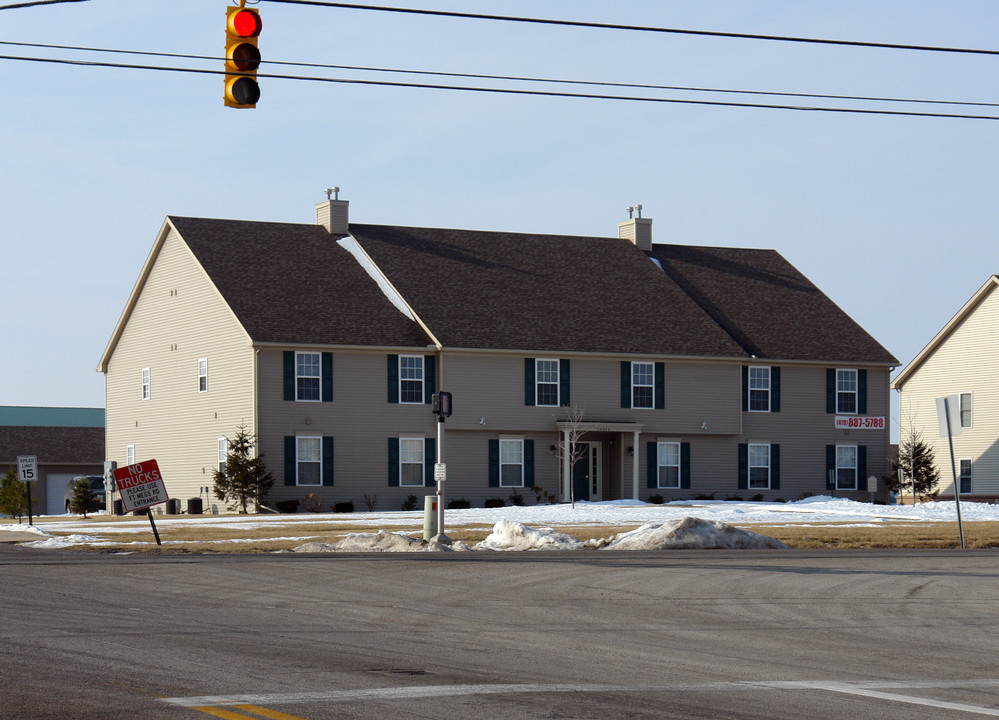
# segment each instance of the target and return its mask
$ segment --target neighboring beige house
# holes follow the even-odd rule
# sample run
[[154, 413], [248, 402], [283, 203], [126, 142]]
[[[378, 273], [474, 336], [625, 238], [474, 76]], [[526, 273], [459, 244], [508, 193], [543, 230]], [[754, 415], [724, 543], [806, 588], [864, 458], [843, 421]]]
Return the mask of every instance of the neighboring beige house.
[[[363, 510], [365, 495], [383, 509], [396, 509], [407, 496], [433, 493], [437, 425], [429, 403], [437, 390], [452, 392], [454, 413], [444, 425], [448, 496], [474, 502], [520, 494], [533, 503], [535, 486], [556, 497], [594, 500], [741, 496], [777, 499], [829, 493], [868, 499], [867, 478], [887, 472], [889, 375], [899, 362], [775, 251], [652, 244], [650, 219], [635, 218], [618, 224], [618, 237], [576, 237], [348, 223], [347, 202], [334, 199], [318, 204], [316, 225], [167, 217], [99, 364], [106, 377], [108, 459], [124, 464], [156, 458], [173, 498], [204, 498], [230, 438], [241, 424], [258, 437], [258, 447], [276, 479], [269, 502], [315, 494], [325, 506], [348, 499]], [[583, 413], [585, 458], [571, 467], [554, 456], [565, 440], [570, 408]]]
[[[900, 418], [903, 439], [910, 426], [915, 428], [932, 448], [941, 479], [939, 486], [941, 496], [954, 498], [954, 475], [956, 471], [962, 497], [978, 500], [999, 499], [999, 321], [999, 276], [993, 275], [987, 281], [898, 375], [891, 386], [900, 393]], [[946, 438], [941, 438], [938, 428], [936, 398], [957, 395], [960, 412], [960, 434], [954, 436], [954, 469], [950, 464], [950, 452]]]

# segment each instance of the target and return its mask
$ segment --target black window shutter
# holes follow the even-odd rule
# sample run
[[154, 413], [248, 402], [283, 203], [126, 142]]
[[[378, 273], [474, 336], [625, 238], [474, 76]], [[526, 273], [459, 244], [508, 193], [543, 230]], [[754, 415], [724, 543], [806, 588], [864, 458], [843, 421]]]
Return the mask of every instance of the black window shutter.
[[748, 489], [748, 444], [741, 442], [738, 446], [738, 489]]
[[525, 374], [525, 406], [536, 406], [535, 376], [535, 358], [525, 358], [524, 364]]
[[433, 356], [424, 356], [424, 390], [425, 404], [431, 404], [433, 394], [437, 393], [436, 386], [436, 358]]
[[867, 490], [867, 447], [860, 444], [857, 448], [857, 490]]
[[296, 398], [296, 374], [295, 351], [284, 351], [283, 356], [284, 378], [284, 401], [294, 401]]
[[857, 374], [858, 376], [858, 397], [857, 410], [858, 414], [867, 414], [867, 370], [863, 369], [859, 369]]
[[655, 378], [655, 385], [654, 392], [655, 400], [654, 405], [655, 409], [665, 409], [665, 364], [662, 362], [656, 362], [654, 366]]
[[323, 352], [321, 357], [322, 389], [322, 393], [321, 398], [323, 402], [332, 402], [333, 398], [333, 354], [330, 352]]
[[285, 454], [285, 474], [284, 483], [287, 487], [296, 485], [297, 469], [297, 463], [296, 440], [295, 436], [285, 436], [284, 440]]
[[771, 377], [770, 404], [770, 412], [780, 412], [780, 380], [781, 376], [780, 367], [771, 367], [770, 373]]
[[499, 487], [500, 476], [499, 457], [499, 439], [489, 439], [489, 487]]
[[680, 460], [681, 464], [680, 471], [680, 489], [690, 489], [690, 442], [684, 442], [680, 444]]
[[399, 439], [391, 437], [388, 440], [388, 485], [391, 487], [396, 487], [400, 485], [399, 472]]
[[771, 481], [770, 488], [775, 490], [780, 488], [780, 444], [771, 444], [770, 449], [770, 477]]
[[430, 487], [435, 486], [434, 467], [436, 460], [436, 451], [435, 438], [428, 438], [424, 440], [425, 447], [424, 450], [424, 474], [425, 486]]
[[748, 375], [749, 368], [744, 364], [741, 369], [742, 383], [741, 381], [742, 395], [742, 411], [745, 412], [749, 410], [749, 400]]
[[397, 354], [389, 354], [387, 358], [388, 374], [387, 372], [388, 395], [388, 403], [395, 404], [399, 402], [399, 359]]
[[658, 487], [658, 461], [657, 442], [647, 442], [647, 487], [653, 489]]
[[524, 439], [523, 444], [524, 470], [524, 486], [529, 488], [534, 486], [534, 439]]
[[834, 474], [836, 467], [836, 445], [826, 445], [826, 488], [830, 490], [835, 489], [836, 483]]
[[560, 384], [559, 391], [559, 404], [562, 406], [571, 406], [570, 393], [570, 361], [566, 359], [559, 360], [559, 380]]
[[621, 375], [621, 408], [632, 408], [631, 372], [631, 362], [627, 361], [622, 361], [620, 365]]
[[828, 368], [826, 372], [826, 413], [835, 414], [837, 409], [836, 396], [837, 385], [836, 380], [836, 370], [833, 368]]
[[334, 438], [330, 436], [324, 436], [322, 439], [322, 486], [334, 486]]

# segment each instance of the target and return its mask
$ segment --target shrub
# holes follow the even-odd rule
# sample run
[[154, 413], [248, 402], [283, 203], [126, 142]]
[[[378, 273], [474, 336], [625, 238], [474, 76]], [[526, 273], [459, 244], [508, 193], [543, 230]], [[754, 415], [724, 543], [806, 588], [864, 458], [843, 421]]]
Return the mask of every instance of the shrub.
[[308, 512], [318, 513], [322, 511], [322, 507], [320, 499], [316, 497], [314, 493], [308, 493], [302, 498], [301, 503]]
[[726, 501], [743, 501], [742, 497], [738, 495], [733, 495], [725, 498]]
[[467, 509], [471, 507], [470, 503], [467, 499], [457, 498], [448, 502], [447, 507], [449, 509]]
[[539, 505], [543, 500], [549, 504], [558, 504], [558, 497], [550, 493], [545, 489], [538, 486], [532, 486], [531, 489], [536, 497], [536, 501]]
[[517, 507], [524, 506], [525, 502], [523, 496], [514, 490], [513, 494], [509, 496], [510, 504]]
[[278, 511], [282, 513], [296, 513], [300, 501], [297, 499], [287, 499], [275, 502], [275, 506]]
[[485, 508], [496, 508], [505, 506], [505, 501], [501, 498], [486, 498], [484, 505]]
[[753, 502], [761, 502], [765, 499], [764, 498], [763, 494], [759, 493], [754, 495], [749, 499]]
[[331, 506], [334, 513], [351, 513], [355, 511], [354, 505], [352, 501], [347, 501], [343, 502], [338, 502]]
[[695, 494], [694, 499], [697, 500], [715, 500], [715, 493], [700, 493], [696, 495]]
[[364, 502], [366, 507], [369, 512], [373, 512], [375, 510], [377, 502], [377, 495], [365, 493], [364, 496]]
[[418, 500], [416, 495], [409, 495], [403, 503], [402, 502], [401, 509], [404, 511], [412, 511], [417, 509], [418, 504]]
[[664, 500], [663, 496], [659, 494], [649, 495], [648, 502], [654, 504], [663, 504]]
[[781, 503], [785, 503], [787, 502], [785, 498], [781, 497], [775, 497], [772, 502]]

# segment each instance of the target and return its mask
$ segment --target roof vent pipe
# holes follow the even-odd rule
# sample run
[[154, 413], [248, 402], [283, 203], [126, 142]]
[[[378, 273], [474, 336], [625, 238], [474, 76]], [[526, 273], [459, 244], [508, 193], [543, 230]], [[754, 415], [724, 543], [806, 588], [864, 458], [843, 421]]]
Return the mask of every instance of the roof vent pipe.
[[342, 201], [338, 199], [339, 187], [325, 188], [327, 200], [316, 205], [316, 223], [326, 228], [329, 233], [336, 238], [346, 237], [349, 233], [348, 214], [349, 201]]

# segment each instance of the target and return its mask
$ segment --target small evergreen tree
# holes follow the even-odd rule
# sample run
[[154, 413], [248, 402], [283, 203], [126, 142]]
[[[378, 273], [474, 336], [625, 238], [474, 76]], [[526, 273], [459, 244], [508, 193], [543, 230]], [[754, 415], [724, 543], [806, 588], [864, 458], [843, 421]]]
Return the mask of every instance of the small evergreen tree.
[[9, 467], [0, 481], [0, 514], [18, 518], [19, 523], [27, 511], [27, 504], [25, 484], [20, 481], [15, 467]]
[[98, 505], [98, 500], [90, 485], [88, 478], [84, 477], [80, 477], [74, 482], [72, 494], [70, 500], [70, 512], [76, 514], [82, 514], [85, 519], [87, 517], [87, 513], [96, 509]]
[[[899, 460], [892, 463], [890, 475], [884, 479], [888, 489], [897, 493], [912, 490], [914, 477], [916, 496], [926, 500], [935, 499], [939, 493], [937, 486], [939, 479], [939, 471], [936, 467], [934, 453], [931, 447], [923, 440], [921, 432], [910, 421], [908, 430], [904, 430], [899, 449]], [[905, 480], [900, 483], [897, 470], [902, 469]]]
[[226, 460], [223, 470], [214, 471], [214, 493], [217, 498], [230, 504], [229, 509], [239, 508], [241, 514], [247, 514], [247, 505], [251, 504], [255, 509], [266, 495], [274, 481], [272, 474], [267, 470], [263, 460], [264, 454], [252, 456], [255, 441], [253, 436], [247, 433], [245, 424], [238, 426], [236, 437], [228, 440], [228, 448]]

